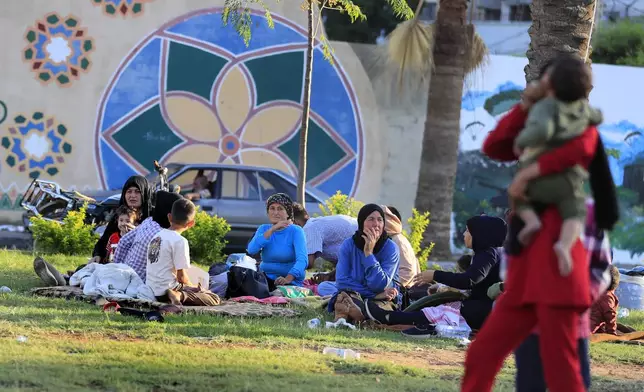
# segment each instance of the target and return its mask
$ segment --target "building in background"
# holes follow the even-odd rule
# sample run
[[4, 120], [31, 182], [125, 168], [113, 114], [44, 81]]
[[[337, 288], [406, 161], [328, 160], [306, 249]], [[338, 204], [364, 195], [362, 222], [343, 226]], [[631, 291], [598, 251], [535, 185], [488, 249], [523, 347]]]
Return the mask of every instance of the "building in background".
[[[491, 54], [501, 54], [519, 56], [524, 56], [528, 48], [530, 40], [528, 30], [531, 24], [530, 4], [533, 0], [471, 0], [469, 14], [476, 26], [476, 31], [481, 35]], [[599, 0], [597, 16], [598, 22], [609, 22], [627, 18], [639, 18], [644, 17], [644, 0]], [[421, 19], [430, 22], [435, 20], [438, 9], [439, 0], [426, 0], [426, 5], [422, 11]]]

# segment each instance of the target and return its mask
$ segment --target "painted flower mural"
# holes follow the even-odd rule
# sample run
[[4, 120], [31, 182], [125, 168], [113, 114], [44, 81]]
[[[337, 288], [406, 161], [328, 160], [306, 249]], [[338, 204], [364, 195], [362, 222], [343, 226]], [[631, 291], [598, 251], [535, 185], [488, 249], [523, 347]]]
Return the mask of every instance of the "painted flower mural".
[[35, 26], [28, 29], [25, 36], [28, 45], [23, 52], [23, 60], [28, 63], [40, 82], [47, 85], [54, 81], [60, 86], [64, 87], [70, 85], [72, 81], [79, 79], [81, 74], [88, 72], [91, 64], [89, 55], [94, 49], [93, 40], [87, 36], [87, 30], [81, 27], [78, 18], [71, 16], [63, 18], [56, 13], [49, 13], [42, 20], [36, 21]]
[[144, 4], [152, 0], [89, 0], [95, 5], [102, 7], [104, 13], [110, 16], [115, 16], [120, 15], [124, 17], [130, 16], [137, 16], [142, 14], [144, 10]]
[[52, 117], [47, 117], [41, 112], [36, 112], [29, 118], [23, 115], [19, 115], [14, 118], [14, 124], [8, 128], [8, 134], [0, 138], [0, 145], [7, 151], [3, 160], [7, 167], [12, 168], [21, 173], [26, 173], [32, 179], [39, 178], [45, 174], [51, 176], [58, 174], [68, 155], [72, 153], [72, 145], [66, 139], [68, 130], [64, 125], [59, 123]]
[[[275, 29], [269, 31], [259, 16], [253, 16], [257, 23], [253, 38], [248, 48], [232, 27], [222, 26], [220, 9], [197, 11], [170, 22], [149, 37], [127, 57], [109, 85], [100, 105], [97, 126], [97, 160], [100, 178], [106, 188], [117, 188], [132, 173], [146, 174], [152, 170], [153, 161], [191, 163], [220, 163], [272, 167], [294, 176], [297, 172], [306, 43], [306, 32], [298, 26], [279, 17], [275, 16]], [[362, 124], [354, 92], [340, 65], [327, 63], [319, 46], [315, 53], [309, 142], [308, 183], [331, 195], [339, 190], [347, 194], [355, 193], [361, 168]]]

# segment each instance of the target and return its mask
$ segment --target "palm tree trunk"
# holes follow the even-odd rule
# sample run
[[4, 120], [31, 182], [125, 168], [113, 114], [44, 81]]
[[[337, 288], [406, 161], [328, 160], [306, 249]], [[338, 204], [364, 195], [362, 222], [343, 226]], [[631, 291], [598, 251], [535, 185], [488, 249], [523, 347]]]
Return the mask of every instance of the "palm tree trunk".
[[529, 62], [525, 69], [526, 80], [529, 82], [537, 78], [543, 65], [561, 53], [576, 53], [590, 62], [591, 49], [590, 44], [595, 16], [596, 0], [533, 0], [531, 4], [532, 25], [529, 30], [530, 44], [527, 54]]
[[434, 69], [430, 82], [427, 114], [423, 139], [421, 162], [415, 205], [418, 210], [431, 212], [431, 233], [425, 238], [425, 242], [436, 242], [431, 258], [445, 260], [451, 257], [450, 246], [451, 242], [450, 233], [454, 186], [457, 167], [460, 129], [461, 104], [466, 65], [469, 51], [469, 35], [473, 33], [473, 28], [467, 25], [468, 0], [441, 0], [435, 24], [435, 40], [433, 53]]
[[310, 112], [310, 104], [312, 77], [313, 57], [313, 52], [314, 30], [313, 26], [314, 16], [314, 4], [312, 0], [307, 0], [308, 6], [308, 35], [307, 52], [304, 84], [303, 105], [303, 109], [300, 138], [299, 152], [298, 175], [297, 202], [305, 206], [306, 171], [307, 169], [307, 155], [308, 131]]

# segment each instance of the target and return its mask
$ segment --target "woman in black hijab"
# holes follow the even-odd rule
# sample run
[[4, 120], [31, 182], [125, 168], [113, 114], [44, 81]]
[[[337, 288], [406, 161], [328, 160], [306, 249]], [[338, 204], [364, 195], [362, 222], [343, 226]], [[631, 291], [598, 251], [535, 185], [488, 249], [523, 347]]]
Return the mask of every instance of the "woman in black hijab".
[[[146, 178], [140, 175], [136, 175], [129, 178], [123, 186], [119, 206], [125, 205], [129, 208], [137, 212], [137, 224], [149, 217], [151, 212], [151, 191], [150, 186]], [[104, 262], [107, 255], [107, 244], [111, 235], [119, 230], [115, 216], [108, 224], [100, 239], [97, 242], [94, 248], [92, 262]]]

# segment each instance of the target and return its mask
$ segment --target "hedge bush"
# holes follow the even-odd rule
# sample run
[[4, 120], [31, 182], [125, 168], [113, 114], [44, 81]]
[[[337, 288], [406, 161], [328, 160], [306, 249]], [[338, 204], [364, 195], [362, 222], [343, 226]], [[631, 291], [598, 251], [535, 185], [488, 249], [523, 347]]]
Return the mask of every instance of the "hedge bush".
[[190, 254], [191, 260], [210, 265], [211, 263], [224, 261], [224, 256], [223, 251], [227, 243], [224, 238], [231, 228], [226, 220], [216, 215], [212, 216], [202, 210], [198, 210], [195, 219], [195, 226], [184, 232], [183, 235], [188, 241], [190, 246]]
[[98, 239], [98, 235], [94, 233], [94, 226], [90, 224], [85, 224], [85, 219], [87, 206], [85, 205], [79, 211], [69, 211], [62, 223], [45, 219], [39, 216], [32, 217], [30, 220], [32, 224], [30, 229], [33, 234], [34, 242], [34, 249], [40, 252], [52, 254], [77, 255], [91, 255], [96, 242]]

